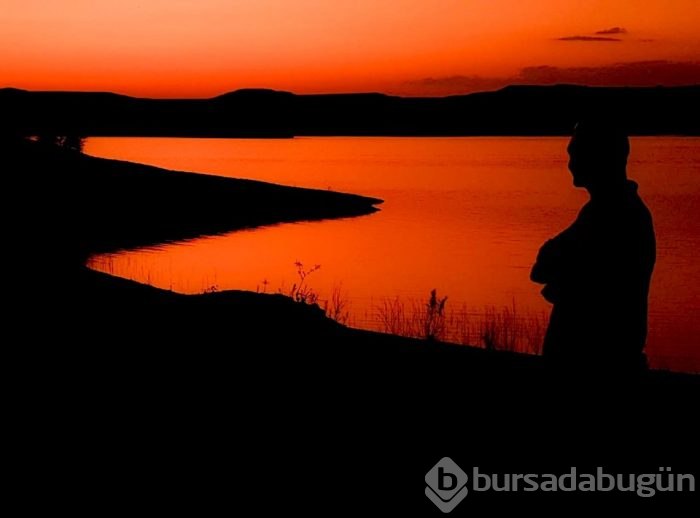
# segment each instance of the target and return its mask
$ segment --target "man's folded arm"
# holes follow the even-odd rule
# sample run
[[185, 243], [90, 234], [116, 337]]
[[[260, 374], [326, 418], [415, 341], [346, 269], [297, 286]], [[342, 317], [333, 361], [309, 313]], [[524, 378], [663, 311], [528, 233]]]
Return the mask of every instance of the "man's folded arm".
[[556, 238], [546, 241], [540, 249], [530, 274], [530, 279], [534, 282], [544, 284], [551, 282], [557, 277], [557, 273], [561, 268], [562, 253], [561, 246], [557, 244]]

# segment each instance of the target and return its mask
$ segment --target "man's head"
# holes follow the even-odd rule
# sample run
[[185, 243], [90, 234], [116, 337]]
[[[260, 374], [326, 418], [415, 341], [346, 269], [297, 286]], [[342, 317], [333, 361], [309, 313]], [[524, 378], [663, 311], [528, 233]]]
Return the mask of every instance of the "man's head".
[[630, 148], [629, 139], [625, 133], [606, 121], [588, 121], [580, 121], [575, 127], [574, 132], [567, 149], [570, 158], [568, 167], [573, 176], [573, 182], [575, 186], [588, 188], [602, 186], [607, 184], [618, 183], [626, 178], [626, 166]]

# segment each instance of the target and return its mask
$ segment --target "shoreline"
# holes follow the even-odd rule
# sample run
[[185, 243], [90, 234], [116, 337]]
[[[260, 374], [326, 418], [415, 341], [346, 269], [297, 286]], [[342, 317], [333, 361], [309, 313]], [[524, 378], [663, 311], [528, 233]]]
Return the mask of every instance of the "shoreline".
[[[540, 385], [546, 378], [541, 357], [409, 338], [348, 328], [328, 319], [320, 308], [294, 302], [288, 297], [240, 291], [228, 291], [198, 295], [181, 295], [90, 270], [82, 264], [89, 254], [155, 243], [284, 222], [372, 214], [381, 200], [348, 194], [288, 187], [252, 181], [170, 171], [140, 164], [96, 158], [69, 152], [39, 149], [32, 143], [23, 143], [16, 157], [18, 167], [41, 177], [39, 184], [46, 190], [34, 199], [35, 208], [47, 215], [46, 242], [65, 252], [53, 262], [41, 265], [38, 290], [53, 285], [57, 311], [48, 318], [53, 325], [67, 328], [82, 350], [99, 338], [100, 347], [109, 350], [121, 344], [150, 363], [165, 354], [161, 344], [171, 341], [197, 344], [195, 349], [177, 347], [177, 355], [186, 352], [192, 361], [204, 350], [209, 352], [195, 361], [204, 362], [208, 353], [225, 362], [235, 359], [283, 368], [285, 380], [292, 365], [307, 376], [332, 377], [326, 381], [338, 389], [340, 383], [351, 383], [358, 371], [372, 379], [371, 387], [392, 382], [410, 384], [413, 376], [429, 381], [454, 376], [453, 384], [476, 387], [484, 383], [513, 387], [519, 384]], [[653, 386], [700, 389], [700, 375], [651, 370], [643, 383]], [[228, 332], [233, 350], [214, 348]], [[202, 198], [189, 205], [180, 205], [198, 192]], [[69, 291], [76, 302], [67, 305], [63, 294]], [[327, 374], [318, 371], [336, 365]], [[304, 343], [303, 351], [291, 343]]]
[[176, 171], [135, 163], [94, 157], [75, 152], [48, 148], [32, 142], [22, 141], [8, 148], [12, 176], [31, 181], [36, 192], [28, 207], [46, 222], [49, 237], [60, 236], [66, 245], [58, 248], [70, 252], [71, 260], [79, 256], [81, 264], [89, 254], [102, 253], [171, 241], [188, 239], [266, 225], [373, 214], [384, 200], [353, 194], [286, 186], [258, 181]]

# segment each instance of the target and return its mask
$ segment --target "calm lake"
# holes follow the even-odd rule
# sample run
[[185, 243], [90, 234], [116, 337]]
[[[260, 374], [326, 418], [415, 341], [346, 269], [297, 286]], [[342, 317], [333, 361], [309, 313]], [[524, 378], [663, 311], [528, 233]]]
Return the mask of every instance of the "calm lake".
[[[483, 315], [515, 310], [518, 317], [542, 325], [550, 308], [528, 276], [540, 245], [571, 223], [588, 196], [584, 190], [573, 188], [567, 167], [566, 138], [340, 138], [267, 140], [148, 138], [89, 138], [85, 145], [86, 154], [144, 163], [172, 169], [368, 195], [385, 200], [376, 214], [354, 218], [278, 225], [90, 258], [90, 266], [119, 276], [184, 293], [231, 289], [287, 293], [299, 279], [295, 262], [302, 262], [305, 270], [320, 265], [305, 281], [324, 301], [339, 292], [348, 303], [349, 325], [382, 330], [388, 306], [396, 308], [396, 300], [408, 308], [426, 303], [432, 289], [447, 297], [446, 309], [477, 322]], [[647, 353], [653, 367], [700, 372], [700, 298], [697, 291], [700, 280], [700, 138], [649, 137], [633, 139], [628, 176], [639, 183], [639, 192], [653, 214], [659, 255], [652, 282]]]

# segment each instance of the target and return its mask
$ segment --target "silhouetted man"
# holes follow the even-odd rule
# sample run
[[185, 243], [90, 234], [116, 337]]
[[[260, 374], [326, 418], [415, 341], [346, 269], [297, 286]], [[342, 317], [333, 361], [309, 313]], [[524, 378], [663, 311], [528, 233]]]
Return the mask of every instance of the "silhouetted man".
[[583, 122], [577, 125], [568, 147], [569, 164], [574, 186], [586, 188], [591, 200], [585, 204], [573, 224], [541, 247], [531, 274], [531, 280], [545, 285], [542, 294], [553, 306], [548, 329], [544, 340], [543, 353], [550, 367], [564, 371], [584, 369], [588, 371], [629, 372], [646, 366], [646, 358], [643, 352], [647, 333], [647, 303], [650, 281], [655, 261], [655, 237], [650, 213], [637, 193], [637, 184], [626, 178], [626, 167], [630, 146], [626, 135], [603, 124]]

